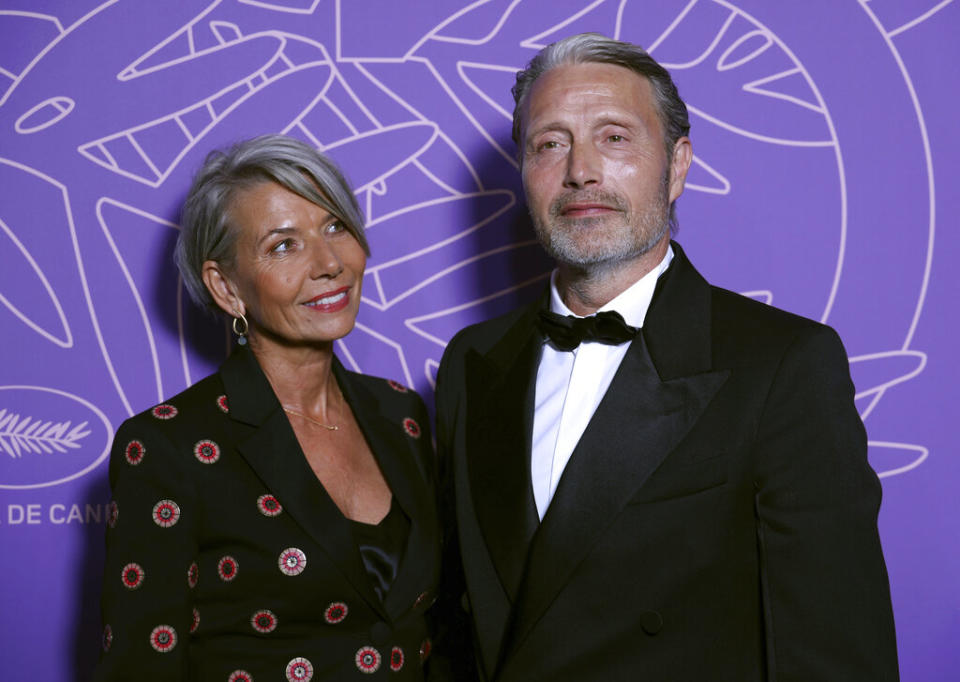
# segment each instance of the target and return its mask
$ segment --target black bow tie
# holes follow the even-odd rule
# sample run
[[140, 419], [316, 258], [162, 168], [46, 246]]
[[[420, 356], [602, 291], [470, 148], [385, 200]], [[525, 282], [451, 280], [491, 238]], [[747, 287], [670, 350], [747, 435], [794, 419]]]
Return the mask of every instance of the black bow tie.
[[540, 310], [537, 323], [540, 330], [559, 351], [572, 351], [584, 341], [593, 341], [611, 345], [618, 345], [633, 340], [640, 329], [627, 325], [619, 313], [612, 311], [602, 311], [593, 316], [582, 318], [571, 316], [564, 316], [545, 310]]

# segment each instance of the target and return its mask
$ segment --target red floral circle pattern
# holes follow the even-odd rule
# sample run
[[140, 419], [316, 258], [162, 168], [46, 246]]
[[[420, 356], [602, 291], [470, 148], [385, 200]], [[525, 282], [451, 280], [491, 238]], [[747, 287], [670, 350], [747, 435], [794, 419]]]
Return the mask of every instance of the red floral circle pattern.
[[124, 453], [126, 461], [131, 465], [136, 466], [141, 462], [146, 453], [146, 449], [143, 443], [138, 440], [132, 440], [125, 447]]
[[308, 682], [312, 678], [314, 669], [311, 663], [308, 659], [301, 657], [293, 658], [287, 665], [286, 670], [286, 675], [288, 682]]
[[195, 561], [188, 568], [187, 575], [188, 587], [193, 588], [197, 586], [198, 580], [198, 565]]
[[153, 508], [153, 519], [156, 524], [163, 528], [169, 528], [177, 523], [181, 515], [181, 511], [177, 503], [172, 500], [166, 499], [157, 502]]
[[349, 610], [346, 604], [342, 602], [333, 602], [327, 606], [324, 612], [324, 618], [327, 623], [332, 624], [337, 624], [343, 621], [346, 617], [349, 611]]
[[278, 564], [280, 569], [285, 575], [294, 576], [301, 574], [304, 570], [306, 566], [307, 560], [305, 553], [301, 550], [292, 546], [282, 551], [278, 560]]
[[390, 669], [395, 672], [399, 671], [402, 669], [404, 662], [404, 655], [402, 649], [396, 646], [391, 649], [390, 665]]
[[114, 500], [109, 503], [107, 511], [107, 515], [106, 522], [109, 528], [115, 528], [117, 522], [118, 516], [118, 503]]
[[113, 635], [111, 626], [108, 623], [104, 628], [102, 635], [102, 648], [104, 652], [108, 652], [111, 647], [113, 639]]
[[274, 495], [264, 494], [257, 499], [258, 510], [265, 516], [272, 517], [279, 515], [282, 511], [282, 506]]
[[219, 576], [223, 581], [228, 582], [236, 578], [238, 570], [238, 563], [232, 556], [223, 556], [218, 563], [218, 572]]
[[405, 393], [408, 392], [408, 388], [400, 383], [393, 380], [387, 380], [388, 385], [395, 390], [401, 393]]
[[275, 614], [271, 610], [264, 609], [253, 614], [250, 621], [253, 628], [258, 632], [266, 634], [273, 631], [277, 625], [277, 619]]
[[418, 439], [421, 434], [421, 430], [417, 422], [413, 419], [408, 417], [403, 422], [403, 427], [407, 434], [413, 438]]
[[253, 678], [251, 674], [244, 670], [235, 670], [229, 675], [227, 682], [253, 682]]
[[157, 651], [161, 653], [167, 653], [175, 647], [177, 642], [177, 637], [175, 629], [168, 625], [159, 625], [150, 632], [150, 645]]
[[178, 413], [177, 408], [169, 404], [162, 404], [153, 408], [151, 412], [154, 417], [161, 420], [168, 420], [174, 418]]
[[229, 412], [229, 409], [226, 395], [220, 395], [216, 401], [218, 407], [222, 412], [227, 413]]
[[131, 590], [137, 589], [142, 586], [145, 576], [144, 570], [139, 564], [131, 562], [124, 566], [121, 573], [122, 580], [125, 587]]
[[194, 454], [199, 461], [205, 464], [211, 464], [217, 462], [220, 457], [220, 448], [216, 443], [210, 440], [200, 440], [194, 447]]
[[360, 671], [367, 674], [371, 674], [375, 672], [379, 669], [381, 662], [381, 655], [374, 647], [366, 646], [358, 650], [355, 656], [355, 661], [357, 666]]

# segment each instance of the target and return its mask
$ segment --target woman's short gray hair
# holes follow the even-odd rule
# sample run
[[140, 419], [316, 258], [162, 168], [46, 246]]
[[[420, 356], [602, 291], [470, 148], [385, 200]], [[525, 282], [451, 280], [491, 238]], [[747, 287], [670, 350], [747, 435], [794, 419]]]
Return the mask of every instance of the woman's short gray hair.
[[678, 139], [688, 134], [690, 127], [687, 109], [668, 71], [659, 64], [640, 46], [608, 38], [598, 33], [583, 33], [568, 37], [548, 45], [533, 58], [525, 70], [518, 71], [512, 92], [515, 100], [513, 116], [513, 140], [521, 149], [521, 115], [524, 103], [534, 82], [546, 72], [559, 66], [589, 63], [603, 63], [624, 67], [646, 78], [651, 84], [658, 115], [664, 132], [664, 142], [668, 158], [672, 157], [673, 147]]
[[175, 249], [175, 260], [190, 296], [201, 306], [215, 312], [221, 312], [201, 279], [204, 261], [213, 260], [228, 269], [234, 265], [237, 231], [231, 228], [229, 210], [236, 193], [264, 182], [274, 182], [321, 207], [342, 222], [369, 256], [369, 247], [364, 234], [364, 219], [352, 190], [339, 169], [329, 158], [308, 144], [287, 136], [272, 134], [243, 141], [226, 150], [217, 150], [210, 153], [194, 179], [181, 213], [181, 229]]

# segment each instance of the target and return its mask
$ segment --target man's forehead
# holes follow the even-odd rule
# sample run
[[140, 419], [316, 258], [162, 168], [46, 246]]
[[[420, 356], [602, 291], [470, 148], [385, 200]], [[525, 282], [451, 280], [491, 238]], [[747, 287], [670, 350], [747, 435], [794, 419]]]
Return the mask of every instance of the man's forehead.
[[525, 129], [532, 119], [550, 118], [565, 108], [596, 108], [599, 114], [601, 109], [620, 109], [644, 117], [649, 114], [655, 115], [651, 85], [645, 77], [625, 67], [612, 64], [590, 62], [558, 66], [546, 72], [533, 83], [523, 108], [521, 120]]

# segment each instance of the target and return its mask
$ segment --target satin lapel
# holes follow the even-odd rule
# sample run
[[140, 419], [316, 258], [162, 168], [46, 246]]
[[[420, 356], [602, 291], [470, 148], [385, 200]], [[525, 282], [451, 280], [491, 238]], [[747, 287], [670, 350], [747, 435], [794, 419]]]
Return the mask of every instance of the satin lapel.
[[269, 490], [277, 496], [285, 510], [323, 550], [368, 604], [382, 614], [383, 610], [364, 568], [348, 522], [330, 498], [308, 464], [294, 433], [268, 382], [250, 351], [240, 351], [231, 356], [221, 369], [227, 393], [231, 418], [249, 426], [237, 443], [238, 450]]
[[523, 572], [528, 544], [539, 524], [530, 481], [530, 454], [536, 371], [542, 342], [531, 320], [541, 305], [531, 306], [496, 346], [485, 355], [474, 353], [465, 358], [466, 394], [471, 402], [467, 419], [466, 448], [472, 500], [484, 539], [505, 591], [511, 600], [515, 597]]
[[[566, 467], [553, 500], [532, 543], [522, 589], [517, 604], [507, 648], [515, 649], [554, 599], [597, 540], [631, 498], [685, 436], [727, 378], [729, 371], [707, 371], [710, 366], [710, 309], [709, 288], [679, 250], [670, 280], [663, 282], [647, 319], [649, 323], [658, 320], [653, 309], [667, 303], [674, 306], [675, 317], [660, 315], [659, 324], [646, 324], [640, 336], [633, 342]], [[660, 344], [670, 338], [673, 378], [663, 380], [648, 347], [647, 336], [655, 337]], [[686, 293], [678, 301], [676, 292]]]
[[[377, 397], [336, 362], [334, 368], [338, 382], [396, 500], [411, 521], [410, 535], [395, 580], [384, 601], [384, 607], [391, 618], [396, 619], [414, 604], [425, 585], [432, 584], [438, 571], [438, 555], [436, 547], [439, 537], [439, 529], [434, 498], [435, 494], [417, 460], [425, 455], [419, 446], [421, 442], [408, 436], [398, 421], [389, 419], [382, 413]], [[428, 440], [422, 444], [427, 451], [431, 447]]]

